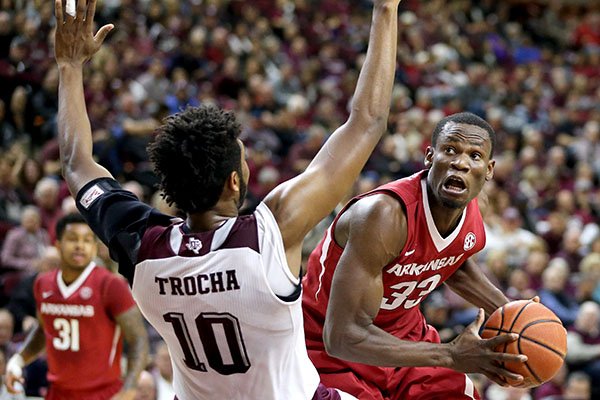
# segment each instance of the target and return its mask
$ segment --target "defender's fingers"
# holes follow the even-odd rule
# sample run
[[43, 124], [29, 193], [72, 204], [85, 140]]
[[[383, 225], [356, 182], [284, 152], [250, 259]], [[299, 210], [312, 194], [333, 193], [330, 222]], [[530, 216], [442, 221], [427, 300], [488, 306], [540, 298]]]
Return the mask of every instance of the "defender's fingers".
[[95, 42], [99, 45], [101, 45], [104, 41], [109, 32], [113, 29], [114, 29], [114, 25], [112, 24], [108, 24], [103, 26], [102, 26], [95, 36], [94, 37]]
[[55, 15], [57, 22], [57, 26], [63, 25], [61, 24], [65, 21], [63, 21], [63, 14], [62, 10], [63, 6], [63, 0], [55, 0]]
[[87, 0], [77, 0], [77, 13], [80, 17], [82, 20], [86, 14], [87, 2]]
[[97, 0], [89, 0], [89, 3], [87, 9], [86, 17], [86, 21], [94, 22], [93, 21], [94, 17], [96, 8]]
[[540, 301], [540, 300], [539, 296], [535, 295], [537, 296], [535, 296], [530, 300], [537, 303], [541, 302]]

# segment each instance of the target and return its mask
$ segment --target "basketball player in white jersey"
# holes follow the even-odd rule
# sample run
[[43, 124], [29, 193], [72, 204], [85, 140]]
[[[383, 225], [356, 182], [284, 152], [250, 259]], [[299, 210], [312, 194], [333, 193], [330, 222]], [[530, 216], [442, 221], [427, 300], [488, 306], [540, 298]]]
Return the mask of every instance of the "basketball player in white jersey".
[[208, 399], [340, 399], [341, 392], [324, 388], [306, 353], [299, 281], [302, 241], [307, 232], [334, 209], [351, 187], [386, 128], [396, 61], [398, 0], [378, 0], [374, 2], [372, 24], [367, 55], [358, 80], [349, 118], [331, 137], [302, 174], [276, 187], [250, 215], [240, 216], [238, 210], [244, 199], [249, 174], [243, 143], [237, 138], [240, 130], [233, 113], [207, 106], [189, 108], [167, 119], [148, 150], [167, 202], [175, 204], [188, 215], [185, 222], [160, 213], [120, 187], [107, 170], [93, 161], [90, 123], [86, 114], [82, 78], [83, 64], [98, 50], [113, 25], [104, 25], [94, 37], [92, 30], [95, 1], [78, 0], [75, 18], [63, 12], [62, 0], [56, 0], [56, 57], [60, 72], [58, 134], [63, 173], [80, 210], [99, 237], [109, 246], [112, 256], [119, 261], [120, 271], [131, 283], [134, 297], [143, 313], [167, 343], [174, 368], [173, 387], [179, 400]]

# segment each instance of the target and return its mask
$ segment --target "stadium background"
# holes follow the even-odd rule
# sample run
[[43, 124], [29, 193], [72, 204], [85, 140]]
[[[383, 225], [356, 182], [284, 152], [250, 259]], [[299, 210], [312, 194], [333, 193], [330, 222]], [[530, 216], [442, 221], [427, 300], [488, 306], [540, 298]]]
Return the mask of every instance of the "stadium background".
[[[485, 187], [489, 200], [486, 215], [488, 245], [478, 260], [494, 282], [512, 298], [529, 298], [536, 293], [583, 342], [568, 355], [568, 367], [553, 382], [534, 392], [499, 388], [476, 376], [476, 383], [488, 399], [539, 399], [565, 392], [564, 398], [591, 385], [594, 398], [600, 398], [600, 247], [598, 180], [600, 176], [600, 2], [585, 0], [482, 1], [470, 0], [405, 0], [401, 3], [398, 66], [387, 132], [353, 191], [361, 193], [383, 182], [412, 174], [422, 168], [423, 155], [435, 123], [444, 116], [465, 109], [486, 118], [498, 133], [496, 178]], [[99, 161], [140, 198], [163, 210], [170, 210], [157, 192], [145, 149], [161, 119], [187, 105], [212, 104], [235, 110], [243, 127], [251, 174], [247, 207], [251, 207], [274, 186], [303, 170], [334, 128], [344, 121], [367, 43], [371, 7], [369, 1], [313, 0], [98, 0], [97, 22], [117, 25], [105, 44], [85, 69], [85, 96], [93, 130], [94, 151]], [[39, 243], [52, 244], [56, 219], [74, 206], [59, 172], [56, 126], [58, 73], [53, 57], [53, 2], [46, 0], [0, 0], [0, 184], [1, 306], [9, 308], [17, 319], [0, 310], [0, 345], [7, 358], [17, 348], [31, 322], [21, 304], [10, 300], [19, 282], [44, 267], [43, 248], [35, 247], [26, 255], [19, 255], [20, 244], [5, 240], [29, 213], [40, 213], [43, 229]], [[448, 341], [474, 318], [473, 308], [445, 290], [439, 290], [423, 306], [428, 319]], [[323, 222], [306, 241], [306, 251], [313, 249], [328, 221]], [[29, 373], [43, 383], [43, 368]], [[101, 255], [108, 267], [114, 268], [105, 251]], [[160, 341], [151, 330], [155, 350]]]

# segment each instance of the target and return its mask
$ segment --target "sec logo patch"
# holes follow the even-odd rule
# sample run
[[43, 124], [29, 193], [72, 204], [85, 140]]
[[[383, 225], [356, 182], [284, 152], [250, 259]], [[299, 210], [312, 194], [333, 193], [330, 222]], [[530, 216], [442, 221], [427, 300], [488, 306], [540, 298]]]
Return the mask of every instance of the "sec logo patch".
[[470, 250], [471, 249], [475, 246], [476, 242], [476, 237], [474, 233], [470, 232], [465, 237], [463, 249], [466, 251]]

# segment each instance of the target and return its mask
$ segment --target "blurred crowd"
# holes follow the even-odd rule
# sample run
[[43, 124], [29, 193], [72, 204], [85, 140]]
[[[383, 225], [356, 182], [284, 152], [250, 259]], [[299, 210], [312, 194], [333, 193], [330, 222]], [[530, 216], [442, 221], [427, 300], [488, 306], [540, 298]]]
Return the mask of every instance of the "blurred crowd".
[[[560, 317], [569, 332], [569, 350], [565, 367], [552, 381], [535, 390], [500, 388], [477, 376], [473, 378], [486, 399], [583, 399], [600, 397], [600, 191], [600, 2], [570, 0], [430, 0], [405, 0], [401, 3], [398, 68], [387, 132], [350, 196], [420, 170], [433, 127], [443, 116], [465, 110], [483, 116], [497, 131], [495, 179], [487, 184], [482, 200], [488, 236], [487, 246], [477, 259], [488, 275], [512, 299], [525, 299], [536, 295]], [[98, 0], [97, 23], [114, 23], [116, 28], [85, 70], [85, 97], [93, 131], [94, 152], [99, 162], [141, 199], [166, 212], [177, 213], [161, 198], [145, 149], [161, 119], [188, 105], [213, 104], [236, 111], [243, 130], [251, 173], [247, 206], [252, 208], [272, 187], [302, 171], [330, 135], [345, 119], [367, 43], [371, 4], [365, 0]], [[53, 58], [53, 2], [38, 0], [0, 0], [0, 304], [11, 312], [0, 311], [0, 346], [9, 357], [32, 323], [23, 284], [38, 272], [56, 267], [56, 256], [49, 247], [54, 241], [54, 225], [60, 216], [74, 210], [74, 202], [60, 177], [56, 132], [58, 73]], [[427, 318], [449, 341], [474, 318], [475, 310], [461, 299], [444, 289], [434, 292], [423, 306]], [[138, 392], [140, 399], [157, 399], [158, 374], [148, 372], [139, 383], [155, 389]], [[306, 239], [306, 253], [313, 249], [328, 220]], [[108, 268], [115, 268], [105, 249], [100, 256]], [[154, 347], [159, 355], [161, 346], [157, 339]]]

